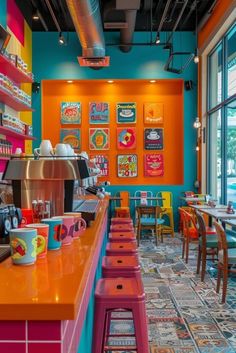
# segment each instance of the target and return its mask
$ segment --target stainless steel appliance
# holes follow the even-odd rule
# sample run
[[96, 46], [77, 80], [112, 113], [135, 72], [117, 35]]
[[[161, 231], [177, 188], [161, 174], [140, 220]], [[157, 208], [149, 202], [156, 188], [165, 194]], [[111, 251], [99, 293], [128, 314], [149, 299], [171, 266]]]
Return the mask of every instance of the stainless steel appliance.
[[84, 183], [84, 180], [91, 177], [86, 159], [60, 159], [50, 158], [46, 159], [42, 158], [37, 160], [29, 158], [16, 158], [8, 161], [3, 177], [6, 180], [12, 180], [14, 204], [18, 207], [23, 208], [32, 208], [32, 202], [35, 200], [49, 200], [51, 205], [51, 216], [64, 214], [62, 213], [72, 211], [73, 205], [74, 184], [76, 180], [81, 187]]

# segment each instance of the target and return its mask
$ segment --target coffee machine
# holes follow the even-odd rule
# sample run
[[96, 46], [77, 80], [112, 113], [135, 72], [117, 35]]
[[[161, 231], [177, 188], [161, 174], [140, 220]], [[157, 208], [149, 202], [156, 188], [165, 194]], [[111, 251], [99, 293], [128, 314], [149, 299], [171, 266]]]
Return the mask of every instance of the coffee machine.
[[50, 212], [51, 216], [61, 215], [65, 212], [71, 212], [73, 207], [74, 184], [76, 180], [82, 187], [84, 180], [91, 176], [87, 160], [82, 158], [71, 159], [53, 158], [40, 158], [36, 160], [32, 157], [26, 157], [22, 158], [14, 158], [7, 162], [5, 171], [3, 175], [3, 179], [12, 181], [13, 193], [13, 200], [16, 207], [23, 208], [32, 208], [32, 202], [35, 200], [50, 200], [51, 209]]

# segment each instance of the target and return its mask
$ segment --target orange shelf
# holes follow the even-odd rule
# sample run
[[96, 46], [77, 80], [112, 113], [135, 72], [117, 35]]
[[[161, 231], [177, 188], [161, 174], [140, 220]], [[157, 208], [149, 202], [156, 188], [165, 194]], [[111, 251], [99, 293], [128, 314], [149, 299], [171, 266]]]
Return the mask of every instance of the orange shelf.
[[32, 136], [22, 134], [3, 126], [0, 126], [0, 134], [1, 134], [13, 137], [20, 139], [29, 140], [35, 140], [36, 138]]
[[32, 111], [34, 110], [30, 107], [19, 101], [15, 98], [14, 97], [11, 93], [9, 93], [0, 87], [0, 102], [5, 104], [9, 106], [15, 110], [18, 111]]
[[4, 56], [2, 55], [0, 55], [0, 72], [12, 79], [15, 83], [31, 83], [33, 82], [32, 78], [20, 70], [10, 61]]

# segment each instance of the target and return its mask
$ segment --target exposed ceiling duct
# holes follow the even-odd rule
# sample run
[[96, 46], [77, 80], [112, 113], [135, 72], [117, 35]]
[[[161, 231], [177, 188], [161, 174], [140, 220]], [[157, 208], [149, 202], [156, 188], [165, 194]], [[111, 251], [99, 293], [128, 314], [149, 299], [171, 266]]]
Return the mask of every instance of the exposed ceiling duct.
[[[104, 28], [115, 28], [120, 29], [120, 43], [119, 48], [124, 52], [129, 52], [132, 48], [131, 44], [133, 40], [133, 36], [135, 28], [137, 11], [140, 9], [140, 0], [113, 0], [104, 5]], [[117, 19], [117, 21], [111, 20], [115, 18]]]
[[99, 0], [66, 0], [67, 5], [70, 13], [77, 33], [79, 37], [82, 48], [82, 55], [83, 59], [97, 58], [100, 59], [105, 57], [105, 43], [102, 24], [101, 18], [101, 14], [99, 4]]

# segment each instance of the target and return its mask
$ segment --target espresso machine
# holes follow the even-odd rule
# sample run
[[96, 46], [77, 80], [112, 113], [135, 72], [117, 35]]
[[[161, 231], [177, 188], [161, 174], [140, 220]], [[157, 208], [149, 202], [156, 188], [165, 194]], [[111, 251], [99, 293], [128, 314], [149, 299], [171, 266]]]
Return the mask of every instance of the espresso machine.
[[13, 200], [16, 207], [32, 209], [33, 200], [46, 200], [50, 201], [50, 216], [62, 215], [65, 212], [73, 211], [73, 204], [74, 186], [75, 182], [82, 187], [84, 185], [84, 181], [91, 177], [91, 176], [87, 160], [82, 158], [78, 159], [46, 158], [41, 158], [37, 159], [24, 157], [25, 158], [14, 158], [8, 161], [5, 171], [3, 175], [3, 179], [12, 181], [13, 193]]

